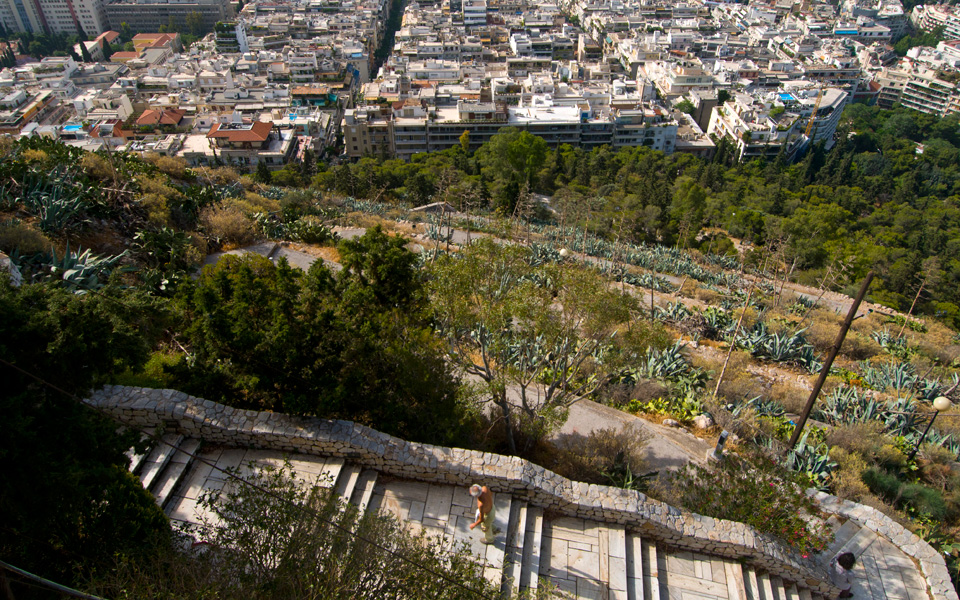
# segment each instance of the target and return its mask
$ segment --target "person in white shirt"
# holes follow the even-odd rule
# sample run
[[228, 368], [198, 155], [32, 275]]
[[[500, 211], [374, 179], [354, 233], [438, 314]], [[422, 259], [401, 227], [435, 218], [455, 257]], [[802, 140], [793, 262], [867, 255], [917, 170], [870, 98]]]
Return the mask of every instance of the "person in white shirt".
[[830, 576], [834, 585], [842, 590], [838, 597], [842, 599], [853, 597], [851, 590], [852, 584], [850, 574], [856, 562], [855, 555], [849, 551], [841, 554], [837, 554], [831, 561], [829, 569]]

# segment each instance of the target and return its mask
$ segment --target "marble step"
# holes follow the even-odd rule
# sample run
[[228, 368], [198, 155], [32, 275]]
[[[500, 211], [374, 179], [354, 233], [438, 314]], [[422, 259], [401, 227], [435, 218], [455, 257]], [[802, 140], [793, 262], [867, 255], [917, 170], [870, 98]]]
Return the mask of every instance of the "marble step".
[[773, 590], [774, 596], [776, 600], [786, 600], [786, 596], [785, 585], [782, 579], [776, 576], [771, 575], [771, 583]]
[[743, 568], [740, 563], [727, 560], [723, 560], [723, 567], [725, 574], [729, 600], [750, 600], [744, 578]]
[[501, 590], [501, 597], [508, 598], [515, 596], [519, 593], [524, 546], [527, 528], [528, 505], [522, 501], [514, 501], [511, 508], [513, 513], [510, 520], [510, 528], [507, 532], [505, 544], [505, 554]]
[[200, 440], [191, 438], [182, 441], [159, 477], [155, 486], [155, 494], [158, 505], [163, 509], [168, 502], [188, 471], [201, 444]]
[[837, 554], [851, 552], [858, 557], [875, 541], [879, 539], [878, 535], [870, 529], [862, 528], [839, 549]]
[[526, 517], [526, 531], [524, 537], [519, 583], [520, 589], [533, 591], [538, 590], [543, 526], [543, 510], [538, 507], [528, 506]]
[[785, 587], [785, 596], [786, 600], [800, 600], [799, 590], [796, 584], [791, 583]]
[[644, 600], [668, 600], [668, 596], [666, 588], [661, 586], [660, 581], [660, 557], [654, 540], [644, 540], [642, 544], [642, 562], [644, 589]]
[[[651, 541], [645, 540], [638, 534], [627, 534], [625, 547], [626, 552], [627, 588], [627, 600], [661, 600], [661, 588], [659, 578], [659, 569], [656, 545]], [[663, 598], [667, 598], [665, 587]]]
[[760, 600], [779, 600], [774, 594], [774, 586], [768, 573], [765, 572], [758, 575], [758, 579], [760, 594]]
[[161, 473], [175, 452], [176, 448], [183, 441], [184, 436], [172, 433], [167, 433], [162, 436], [160, 440], [149, 453], [143, 464], [140, 475], [140, 479], [144, 488], [150, 490]]
[[356, 505], [361, 513], [365, 512], [370, 504], [376, 484], [378, 475], [377, 471], [369, 469], [365, 469], [360, 472], [358, 480], [355, 486], [350, 501]]
[[339, 472], [334, 488], [335, 493], [346, 502], [349, 502], [360, 476], [361, 468], [355, 465], [345, 465]]
[[848, 520], [844, 524], [834, 531], [834, 540], [824, 553], [828, 560], [837, 554], [841, 548], [857, 534], [862, 529], [851, 520]]
[[[150, 451], [149, 445], [148, 448], [144, 453], [139, 454], [132, 448], [128, 449], [125, 453], [130, 460], [129, 471], [132, 473], [137, 474], [140, 469], [143, 465], [146, 457]], [[145, 441], [150, 440], [154, 432], [154, 428], [145, 428], [141, 436], [141, 440]]]
[[628, 585], [626, 557], [626, 531], [622, 525], [611, 524], [602, 526], [599, 533], [600, 581], [605, 584], [608, 591], [609, 600], [627, 600], [628, 595], [627, 590]]

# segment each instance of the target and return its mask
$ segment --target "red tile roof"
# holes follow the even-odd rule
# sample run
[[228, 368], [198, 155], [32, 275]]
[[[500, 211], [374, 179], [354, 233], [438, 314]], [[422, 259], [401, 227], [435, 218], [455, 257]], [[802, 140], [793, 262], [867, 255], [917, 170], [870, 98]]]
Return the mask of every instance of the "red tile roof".
[[136, 121], [137, 125], [178, 125], [181, 121], [186, 113], [184, 109], [168, 109], [164, 110], [146, 109]]
[[219, 123], [215, 124], [207, 135], [207, 138], [226, 138], [233, 142], [263, 142], [267, 139], [273, 127], [270, 122], [253, 122], [250, 128], [238, 129], [228, 129], [221, 131]]

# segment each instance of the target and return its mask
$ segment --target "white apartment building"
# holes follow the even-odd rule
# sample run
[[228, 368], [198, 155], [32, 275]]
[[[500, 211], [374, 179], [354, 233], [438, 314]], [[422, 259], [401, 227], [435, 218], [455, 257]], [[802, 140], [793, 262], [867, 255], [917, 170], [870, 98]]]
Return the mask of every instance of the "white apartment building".
[[487, 23], [487, 4], [486, 0], [463, 0], [462, 5], [462, 14], [463, 24], [466, 28], [479, 27], [484, 27]]
[[960, 39], [960, 14], [955, 6], [946, 4], [926, 5], [922, 4], [914, 7], [910, 18], [916, 28], [925, 31], [930, 31], [942, 27], [944, 38], [948, 40]]
[[747, 161], [756, 158], [774, 159], [782, 151], [790, 157], [801, 146], [801, 139], [796, 132], [799, 119], [784, 112], [779, 115], [770, 113], [776, 107], [774, 102], [762, 100], [754, 96], [740, 93], [714, 110], [708, 128], [708, 134], [718, 139], [725, 138], [735, 145], [738, 160]]

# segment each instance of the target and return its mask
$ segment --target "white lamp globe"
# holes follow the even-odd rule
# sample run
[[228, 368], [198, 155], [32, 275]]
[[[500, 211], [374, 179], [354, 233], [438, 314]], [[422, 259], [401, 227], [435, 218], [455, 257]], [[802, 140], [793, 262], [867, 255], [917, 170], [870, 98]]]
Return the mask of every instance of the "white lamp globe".
[[952, 404], [950, 400], [944, 396], [940, 396], [933, 401], [934, 408], [938, 411], [945, 411], [951, 408]]

